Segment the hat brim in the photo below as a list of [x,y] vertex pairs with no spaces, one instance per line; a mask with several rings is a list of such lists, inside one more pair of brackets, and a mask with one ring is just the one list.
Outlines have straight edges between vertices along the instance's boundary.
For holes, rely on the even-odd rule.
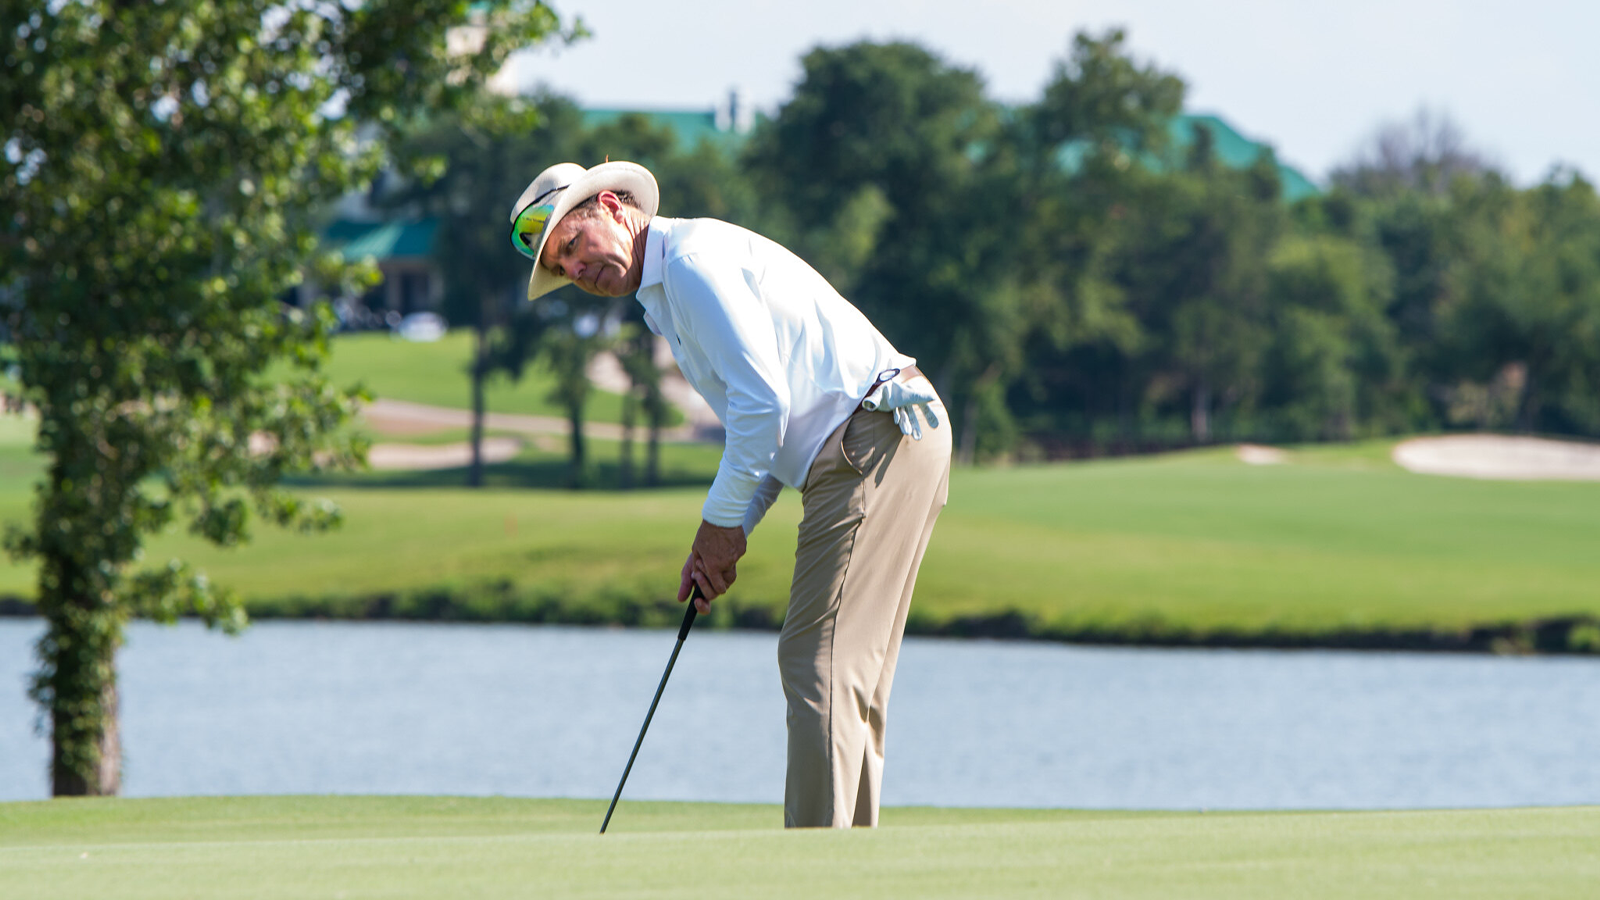
[[[659,201],[658,185],[652,174],[642,166],[630,162],[618,161],[604,163],[589,169],[563,189],[538,240],[534,256],[541,257],[547,239],[558,223],[574,207],[603,191],[629,192],[641,211],[649,218],[657,213]],[[527,297],[530,301],[571,283],[570,279],[551,273],[536,262],[528,284]],[[512,221],[533,200],[529,198],[513,211]]]

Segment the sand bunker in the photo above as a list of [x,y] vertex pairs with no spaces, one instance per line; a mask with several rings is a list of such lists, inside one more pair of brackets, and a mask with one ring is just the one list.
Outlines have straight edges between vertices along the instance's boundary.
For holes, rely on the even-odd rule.
[[1392,456],[1397,464],[1413,472],[1483,479],[1524,480],[1600,480],[1600,445],[1535,438],[1480,434],[1421,438],[1404,441],[1395,447]]
[[[373,469],[386,470],[412,470],[456,468],[468,466],[471,461],[471,446],[466,442],[435,445],[424,445],[389,443],[377,443],[370,448],[369,461]],[[521,450],[521,442],[515,438],[503,437],[489,437],[482,441],[483,462],[496,463],[512,459]]]
[[1287,455],[1285,451],[1273,447],[1251,444],[1239,444],[1236,449],[1237,456],[1242,461],[1251,465],[1270,465],[1281,464],[1287,461]]

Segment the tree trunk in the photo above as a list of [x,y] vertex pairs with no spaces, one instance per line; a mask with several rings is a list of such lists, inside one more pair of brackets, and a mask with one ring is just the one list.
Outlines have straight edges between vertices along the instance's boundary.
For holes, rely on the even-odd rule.
[[957,464],[961,466],[970,466],[974,463],[977,433],[977,425],[978,401],[976,393],[969,393],[964,409],[960,443],[957,455]]
[[1209,442],[1211,435],[1209,419],[1209,408],[1211,400],[1210,386],[1206,379],[1202,378],[1197,381],[1192,392],[1191,425],[1192,437],[1197,444],[1204,444]]
[[962,466],[969,466],[974,464],[977,438],[977,419],[981,394],[1000,376],[1000,367],[998,363],[991,365],[971,386],[963,412],[963,421],[957,458],[957,463]]
[[1518,433],[1527,434],[1532,432],[1537,422],[1537,415],[1540,402],[1537,390],[1537,382],[1533,372],[1533,366],[1529,364],[1518,406],[1515,429]]
[[633,437],[637,406],[636,387],[631,389],[623,395],[621,419],[622,432],[621,439],[619,467],[619,486],[621,490],[630,490],[633,486]]
[[660,485],[660,434],[662,426],[659,416],[651,416],[647,442],[645,480],[646,486],[653,487]]
[[99,699],[104,716],[98,735],[88,737],[95,749],[94,758],[87,770],[67,763],[58,733],[62,725],[62,712],[58,705],[52,712],[53,738],[52,769],[52,795],[58,797],[69,796],[117,796],[120,792],[121,753],[117,686],[114,678],[105,684]]
[[470,438],[471,458],[467,482],[469,487],[481,487],[483,482],[482,442],[485,416],[484,384],[488,360],[488,329],[480,325],[474,328],[475,336],[474,360],[471,370],[472,418]]
[[115,663],[116,650],[122,639],[122,628],[112,611],[93,600],[87,586],[93,581],[74,558],[46,552],[40,571],[41,589],[48,582],[69,589],[69,597],[47,615],[48,629],[37,645],[42,667],[34,682],[33,696],[47,707],[51,724],[51,779],[53,796],[114,796],[120,792],[121,755]]
[[659,382],[645,385],[644,408],[648,424],[647,444],[644,482],[647,487],[657,487],[660,483],[660,436],[670,409],[661,392]]
[[569,404],[567,410],[570,429],[570,458],[568,480],[568,488],[577,489],[584,487],[586,463],[585,441],[583,431],[583,409],[581,404]]

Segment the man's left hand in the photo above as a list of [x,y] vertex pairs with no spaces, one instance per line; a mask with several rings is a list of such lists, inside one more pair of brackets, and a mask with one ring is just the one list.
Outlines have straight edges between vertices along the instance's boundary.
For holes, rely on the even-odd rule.
[[940,399],[926,378],[919,377],[903,383],[892,381],[881,384],[862,401],[862,407],[870,411],[891,411],[895,421],[905,435],[920,441],[922,437],[922,426],[918,419],[919,412],[930,428],[938,428],[941,422],[931,406]]
[[708,614],[710,601],[726,592],[736,579],[736,563],[745,554],[747,547],[743,526],[723,527],[702,521],[682,573],[678,598],[680,602],[688,599],[694,584],[699,584],[703,597],[694,601],[699,612]]

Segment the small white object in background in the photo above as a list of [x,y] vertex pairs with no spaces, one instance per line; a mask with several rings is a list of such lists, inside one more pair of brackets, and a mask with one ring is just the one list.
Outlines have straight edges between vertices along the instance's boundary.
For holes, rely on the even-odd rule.
[[433,342],[443,337],[447,329],[447,323],[440,315],[430,312],[420,312],[405,316],[400,322],[397,329],[398,334],[406,340],[422,342]]
[[892,411],[896,423],[905,435],[919,441],[922,436],[922,428],[917,415],[918,409],[930,428],[938,428],[940,423],[930,405],[939,399],[925,379],[915,379],[906,383],[890,381],[881,384],[862,401],[862,407],[870,411]]

